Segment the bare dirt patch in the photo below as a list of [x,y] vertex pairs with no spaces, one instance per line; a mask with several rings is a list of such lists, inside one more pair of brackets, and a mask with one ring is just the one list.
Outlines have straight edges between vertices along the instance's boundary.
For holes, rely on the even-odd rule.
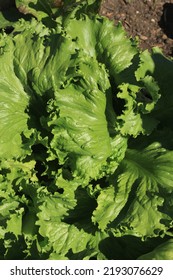
[[173,1],[157,0],[145,0],[141,1],[137,0],[106,0],[102,2],[100,14],[106,16],[117,24],[120,20],[121,21],[128,34],[133,37],[139,37],[140,47],[143,49],[150,49],[156,46],[160,47],[165,55],[169,56],[173,56]]

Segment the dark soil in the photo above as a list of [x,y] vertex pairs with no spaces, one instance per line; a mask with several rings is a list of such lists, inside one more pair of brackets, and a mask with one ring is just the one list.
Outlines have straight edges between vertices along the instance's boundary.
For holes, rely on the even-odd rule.
[[139,40],[139,44],[142,49],[147,49],[151,50],[151,48],[157,46],[161,48],[163,52],[166,56],[173,56],[173,1],[159,0],[104,0],[101,7],[100,14],[106,16],[117,24],[121,21],[128,35],[134,37],[138,36]]

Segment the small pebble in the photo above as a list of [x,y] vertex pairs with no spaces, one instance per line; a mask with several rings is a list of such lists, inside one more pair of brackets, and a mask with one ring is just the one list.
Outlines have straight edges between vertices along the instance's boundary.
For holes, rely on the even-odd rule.
[[145,41],[149,38],[148,37],[144,35],[140,35],[140,39],[144,41]]
[[166,40],[167,39],[167,35],[165,34],[163,34],[162,37],[163,40]]

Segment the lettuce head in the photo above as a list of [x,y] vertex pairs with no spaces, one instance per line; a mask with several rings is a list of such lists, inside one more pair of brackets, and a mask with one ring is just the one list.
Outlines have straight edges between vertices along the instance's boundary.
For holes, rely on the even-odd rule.
[[[0,253],[0,259],[130,259],[145,258],[171,258],[173,227],[173,130],[172,122],[173,108],[173,61],[165,57],[157,47],[151,52],[139,50],[136,39],[128,38],[121,24],[115,26],[111,21],[97,14],[100,1],[72,1],[58,6],[49,1],[34,1],[16,1],[16,7],[20,12],[20,16],[9,22],[2,20],[0,39]],[[7,28],[11,23],[11,31]]]

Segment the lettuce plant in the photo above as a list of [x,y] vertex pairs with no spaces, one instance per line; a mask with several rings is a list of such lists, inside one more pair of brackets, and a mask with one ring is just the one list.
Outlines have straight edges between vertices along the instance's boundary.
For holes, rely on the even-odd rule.
[[172,124],[173,106],[173,61],[165,57],[157,47],[151,52],[139,50],[136,39],[128,38],[120,23],[116,28],[111,21],[97,14],[98,1],[70,1],[64,1],[64,5],[52,8],[50,1],[18,1],[15,5],[30,17],[21,16],[10,22],[12,29],[10,33],[6,31],[10,23],[4,20],[0,40],[0,221],[0,259],[121,259],[154,258],[157,253],[165,247],[164,254],[160,253],[160,258],[172,260],[173,211],[173,128]]

